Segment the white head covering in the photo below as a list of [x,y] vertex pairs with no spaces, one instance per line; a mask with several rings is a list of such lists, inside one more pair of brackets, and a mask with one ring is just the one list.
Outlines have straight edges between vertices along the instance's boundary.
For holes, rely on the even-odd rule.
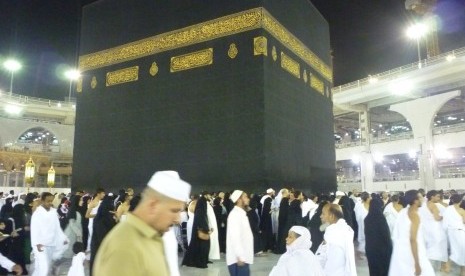
[[270,188],[266,190],[266,193],[269,194],[274,192],[275,191],[271,188]]
[[306,227],[300,226],[294,226],[290,228],[289,232],[293,232],[301,236],[296,239],[290,245],[286,245],[287,250],[289,253],[296,250],[303,249],[309,250],[312,245],[310,232],[309,231]]
[[341,191],[337,191],[335,195],[338,196],[345,196],[345,193]]
[[239,198],[240,198],[243,193],[244,192],[240,190],[236,190],[231,194],[230,198],[233,203],[236,203]]
[[300,235],[292,244],[288,245],[286,253],[281,256],[276,266],[271,270],[270,276],[280,276],[284,275],[291,276],[303,275],[308,276],[321,276],[325,275],[319,261],[312,251],[309,250],[311,246],[310,232],[307,228],[300,226],[294,226],[289,230]]
[[152,176],[147,185],[147,186],[160,193],[166,196],[176,200],[183,201],[188,201],[191,189],[191,185],[184,181],[180,179],[179,174],[175,171],[158,171]]

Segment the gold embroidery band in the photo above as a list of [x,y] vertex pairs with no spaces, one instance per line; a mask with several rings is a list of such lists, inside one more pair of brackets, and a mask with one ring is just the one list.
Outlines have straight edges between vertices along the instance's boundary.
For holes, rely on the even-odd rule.
[[310,76],[310,86],[316,90],[320,93],[324,95],[324,82],[322,81],[312,74]]
[[286,53],[281,52],[281,67],[293,75],[297,78],[300,79],[300,64],[285,54]]
[[291,33],[263,8],[255,8],[187,27],[158,35],[87,55],[80,56],[79,61],[79,70],[84,71],[100,68],[119,63],[186,46],[256,29],[262,28],[268,32],[284,46],[294,53],[326,79],[332,82],[332,69],[322,61],[322,60]]
[[183,55],[174,57],[171,58],[170,71],[175,72],[186,70],[203,66],[211,65],[213,62],[213,48],[209,48],[203,50]]
[[309,49],[297,38],[293,35],[264,9],[264,17],[262,20],[263,28],[267,31],[274,37],[284,46],[291,50],[294,54],[298,56],[306,63],[313,68],[325,78],[332,82],[332,72],[331,68],[327,65],[315,54]]
[[118,63],[150,55],[161,52],[202,42],[242,32],[259,28],[261,21],[261,9],[257,8],[223,17],[177,30],[147,38],[124,45],[79,57],[79,67],[81,71],[99,68],[109,65]]
[[106,75],[106,86],[110,86],[128,82],[137,81],[138,79],[139,70],[139,66],[132,66],[134,67],[125,68],[120,70],[109,72]]

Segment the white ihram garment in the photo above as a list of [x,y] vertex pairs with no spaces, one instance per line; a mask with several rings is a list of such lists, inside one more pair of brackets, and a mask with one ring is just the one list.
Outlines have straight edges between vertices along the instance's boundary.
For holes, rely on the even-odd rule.
[[460,266],[465,266],[465,225],[463,221],[463,217],[457,212],[456,208],[453,205],[446,208],[443,214],[443,225],[447,232],[448,238],[450,242],[451,251],[450,258],[451,260]]
[[423,230],[425,242],[425,246],[428,258],[436,261],[447,262],[448,258],[447,241],[447,236],[442,224],[442,221],[436,221],[432,212],[428,208],[426,203],[419,210],[419,214],[421,219]]
[[368,213],[368,210],[363,206],[365,205],[361,202],[357,203],[354,209],[358,226],[358,233],[357,240],[359,244],[358,243],[357,251],[364,253],[365,253],[365,246],[366,242],[365,241],[364,220]]
[[220,258],[220,252],[218,236],[218,230],[216,218],[213,207],[211,206],[209,202],[207,202],[207,215],[209,227],[212,231],[210,235],[210,242],[209,259],[214,260],[219,260]]
[[[393,250],[390,263],[389,276],[393,276],[414,275],[415,271],[415,264],[410,242],[411,221],[408,215],[408,208],[403,208],[400,213],[394,229],[393,238]],[[421,276],[435,276],[435,273],[431,264],[426,254],[426,252],[421,222],[417,234],[417,244],[419,263],[422,271]]]

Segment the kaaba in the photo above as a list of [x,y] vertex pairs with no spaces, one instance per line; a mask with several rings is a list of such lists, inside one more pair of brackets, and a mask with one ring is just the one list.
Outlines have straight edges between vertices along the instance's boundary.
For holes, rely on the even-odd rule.
[[332,72],[328,23],[308,0],[169,0],[102,0],[83,7],[81,23],[79,65],[82,75],[77,84],[77,102],[72,187],[93,191],[97,186],[113,191],[129,187],[141,191],[153,173],[160,170],[177,170],[182,178],[192,184],[194,192],[242,189],[249,192],[261,192],[269,188],[290,187],[308,192],[327,192],[336,190],[335,159],[331,92]]

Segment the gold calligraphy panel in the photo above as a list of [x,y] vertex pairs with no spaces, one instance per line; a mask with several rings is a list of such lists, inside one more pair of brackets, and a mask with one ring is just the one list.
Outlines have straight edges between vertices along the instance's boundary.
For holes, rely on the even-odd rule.
[[281,67],[296,77],[300,79],[300,64],[285,54],[286,53],[281,52]]
[[312,74],[310,76],[310,86],[316,90],[323,95],[324,95],[324,82],[322,81],[318,78]]
[[213,62],[213,48],[209,48],[203,50],[179,56],[173,57],[171,58],[170,71],[175,72],[186,70],[203,66],[211,65]]
[[254,40],[254,55],[262,55],[267,56],[268,52],[267,47],[267,38],[263,36],[259,36],[261,37],[255,37]]
[[139,66],[135,66],[127,68],[126,68],[111,72],[106,73],[106,86],[110,86],[119,84],[124,83],[136,81],[138,80],[139,70]]

